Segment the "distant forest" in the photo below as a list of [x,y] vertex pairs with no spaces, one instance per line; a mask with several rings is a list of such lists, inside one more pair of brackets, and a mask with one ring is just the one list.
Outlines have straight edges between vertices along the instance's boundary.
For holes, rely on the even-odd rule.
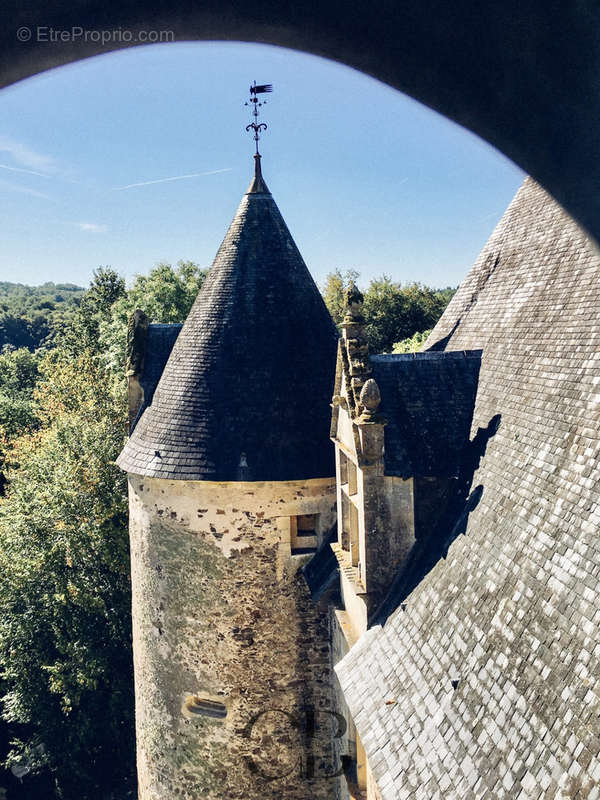
[[15,349],[23,347],[34,351],[43,345],[62,320],[75,310],[85,293],[85,288],[70,284],[56,284],[49,282],[37,287],[33,287],[17,283],[0,282],[0,349],[7,345]]
[[[124,279],[110,268],[99,268],[87,290],[70,284],[47,283],[39,288],[0,282],[0,800],[133,800],[136,795],[131,614],[126,477],[114,464],[128,434],[125,367],[128,318],[139,307],[155,322],[179,322],[186,317],[208,271],[189,261],[176,265],[159,264],[127,288]],[[453,295],[454,289],[434,289],[414,283],[402,285],[384,276],[364,287],[364,311],[371,352],[406,352],[420,347]],[[343,318],[343,295],[350,282],[361,282],[357,272],[336,270],[327,277],[321,293],[337,325]]]

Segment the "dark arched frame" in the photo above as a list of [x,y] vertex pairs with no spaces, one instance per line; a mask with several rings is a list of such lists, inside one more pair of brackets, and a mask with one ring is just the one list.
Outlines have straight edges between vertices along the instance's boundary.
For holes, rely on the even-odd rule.
[[[196,40],[234,40],[273,44],[317,54],[354,67],[393,86],[480,135],[538,180],[600,241],[600,4],[595,0],[379,0],[361,4],[340,0],[170,0],[122,0],[118,3],[95,0],[58,1],[10,0],[2,4],[0,39],[0,87],[50,68],[126,46],[117,42],[102,46],[92,41],[57,42],[37,41],[36,26],[68,31],[75,25],[85,30],[124,29],[136,34],[142,30],[170,30],[177,42]],[[32,29],[32,39],[27,42],[18,41],[17,32],[22,25]]]

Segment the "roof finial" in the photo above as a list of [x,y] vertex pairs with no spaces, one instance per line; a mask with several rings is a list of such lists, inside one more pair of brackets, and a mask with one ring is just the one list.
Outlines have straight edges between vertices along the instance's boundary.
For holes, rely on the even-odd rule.
[[254,121],[246,126],[246,131],[253,131],[256,150],[254,155],[255,167],[255,173],[254,178],[248,190],[247,194],[270,194],[262,175],[260,162],[261,158],[258,147],[258,143],[260,136],[260,132],[267,129],[267,124],[258,121],[259,113],[259,108],[267,102],[264,100],[260,102],[257,95],[272,92],[272,84],[257,85],[255,80],[253,84],[250,88],[250,100],[244,104],[247,105],[252,104]]
[[260,157],[258,146],[259,136],[260,132],[268,127],[266,123],[258,122],[259,113],[258,109],[266,103],[266,99],[259,103],[258,94],[267,93],[272,92],[272,84],[257,85],[255,80],[253,84],[250,88],[250,99],[245,105],[253,104],[253,112],[254,121],[246,126],[246,131],[253,130],[256,150],[255,155]]

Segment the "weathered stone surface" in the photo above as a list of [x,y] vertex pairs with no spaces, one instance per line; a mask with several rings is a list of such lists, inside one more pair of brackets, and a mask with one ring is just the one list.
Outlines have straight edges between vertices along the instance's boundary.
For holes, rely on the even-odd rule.
[[531,180],[526,180],[427,343],[450,350],[483,349],[483,356],[471,436],[500,414],[500,424],[475,470],[474,483],[483,487],[480,502],[471,512],[465,532],[384,625],[371,628],[342,661],[337,672],[383,799],[423,798],[534,799],[598,797],[600,781],[600,549],[598,537],[600,518],[600,257],[596,248],[560,207]]
[[[284,521],[292,514],[318,514],[318,537],[331,527],[335,514],[334,484],[326,480],[275,484],[166,481],[130,476],[130,519],[139,791],[141,800],[240,800],[248,798],[307,800],[331,800],[335,795],[334,735],[337,721],[326,712],[331,710],[331,664],[327,614],[313,605],[303,576],[297,569],[300,560],[291,557]],[[194,713],[194,696],[225,704],[226,717],[209,717]],[[314,734],[310,729],[310,713],[314,713]],[[297,716],[298,726],[283,713]]]

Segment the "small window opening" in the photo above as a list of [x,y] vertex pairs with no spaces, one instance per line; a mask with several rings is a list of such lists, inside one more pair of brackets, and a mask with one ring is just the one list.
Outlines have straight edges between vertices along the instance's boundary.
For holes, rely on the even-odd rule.
[[349,782],[356,785],[358,781],[357,774],[357,765],[355,757],[346,754],[341,756],[341,764],[344,775]]
[[354,567],[358,566],[360,554],[359,541],[359,517],[358,510],[353,502],[349,502],[348,509],[349,513],[348,518],[349,548],[351,557],[351,562]]
[[349,507],[351,503],[348,497],[345,493],[342,493],[341,502],[341,518],[338,522],[339,529],[341,536],[341,545],[343,549],[348,552],[350,551],[350,509]]
[[302,555],[316,552],[317,546],[317,519],[318,515],[313,514],[307,515],[300,515],[291,518],[291,529],[290,534],[291,551],[292,555]]
[[366,776],[364,768],[358,763],[357,756],[356,743],[348,742],[353,752],[341,756],[341,765],[347,788],[349,797],[353,800],[366,800]]
[[223,719],[227,714],[227,709],[224,703],[205,697],[196,695],[192,695],[186,699],[185,704],[186,708],[191,714]]

